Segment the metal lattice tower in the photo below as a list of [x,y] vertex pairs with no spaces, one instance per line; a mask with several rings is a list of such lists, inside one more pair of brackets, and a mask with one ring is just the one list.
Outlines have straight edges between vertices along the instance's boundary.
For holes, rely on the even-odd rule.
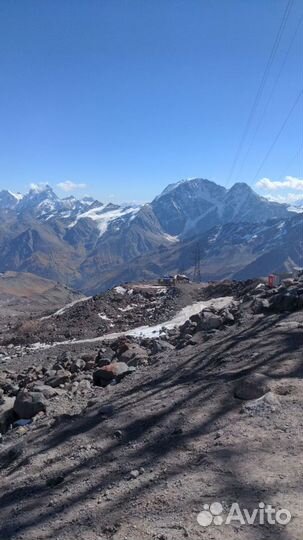
[[201,247],[199,242],[198,242],[195,247],[194,252],[194,268],[193,281],[197,282],[201,282]]

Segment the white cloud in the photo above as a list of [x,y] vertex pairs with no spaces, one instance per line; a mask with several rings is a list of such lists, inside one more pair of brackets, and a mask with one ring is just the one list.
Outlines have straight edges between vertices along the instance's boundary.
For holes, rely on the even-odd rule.
[[297,191],[303,191],[303,180],[292,176],[286,176],[284,180],[280,181],[274,181],[268,178],[262,178],[256,183],[256,187],[263,189],[266,189],[270,191],[274,191],[286,189],[291,189]]
[[45,183],[31,183],[30,185],[30,189],[37,192],[41,192],[42,191],[46,188],[47,184]]
[[66,182],[61,182],[57,184],[57,187],[63,191],[66,192],[70,192],[75,190],[79,190],[86,189],[87,185],[83,183],[76,183],[69,181],[64,181]]
[[283,203],[287,203],[291,204],[300,201],[300,203],[303,199],[303,194],[299,194],[289,193],[272,195],[269,193],[264,196],[269,200],[275,202]]

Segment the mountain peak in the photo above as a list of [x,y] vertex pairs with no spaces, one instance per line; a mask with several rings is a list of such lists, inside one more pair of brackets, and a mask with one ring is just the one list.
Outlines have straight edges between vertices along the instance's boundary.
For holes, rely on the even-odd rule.
[[226,190],[223,187],[210,180],[196,177],[197,178],[193,178],[183,179],[175,183],[170,184],[162,191],[160,195],[155,198],[155,200],[159,199],[164,196],[174,192],[182,191],[209,190],[213,188],[218,189]]
[[31,184],[30,190],[26,196],[30,196],[31,197],[43,194],[50,195],[53,197],[58,198],[52,188],[49,184]]
[[229,190],[230,192],[233,191],[252,193],[256,193],[253,190],[247,183],[243,182],[236,182]]
[[22,200],[23,196],[20,192],[15,193],[10,191],[11,190],[6,191],[13,197],[15,197],[13,198],[17,200],[15,201],[19,201]]
[[0,208],[5,209],[11,209],[15,208],[18,203],[19,199],[20,201],[19,195],[21,194],[15,194],[11,192],[8,190],[4,190],[0,191]]
[[247,184],[243,182],[237,182],[239,183],[235,183],[227,192],[226,195],[227,201],[235,201],[238,206],[242,199],[242,201],[248,198],[251,199],[256,199],[261,200],[261,197]]

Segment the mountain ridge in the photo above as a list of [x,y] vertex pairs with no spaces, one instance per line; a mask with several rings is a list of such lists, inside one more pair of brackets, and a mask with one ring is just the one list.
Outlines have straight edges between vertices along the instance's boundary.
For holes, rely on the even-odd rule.
[[[146,275],[157,277],[170,268],[168,263],[173,253],[177,253],[178,264],[172,267],[193,273],[192,262],[193,256],[189,253],[190,245],[194,246],[199,242],[207,244],[207,233],[216,227],[228,232],[228,224],[242,224],[241,241],[235,250],[234,236],[225,239],[223,244],[220,234],[213,243],[211,255],[214,265],[212,271],[215,276],[221,276],[219,268],[223,263],[214,257],[214,250],[219,250],[222,256],[228,257],[241,246],[243,255],[239,256],[239,263],[235,265],[235,272],[240,272],[255,261],[255,272],[263,272],[263,265],[258,266],[257,259],[244,244],[251,225],[263,223],[268,230],[273,230],[268,220],[297,220],[301,223],[301,214],[290,210],[287,205],[270,201],[258,195],[246,183],[238,183],[228,189],[206,179],[196,178],[171,184],[149,203],[140,205],[103,203],[91,197],[84,197],[80,200],[73,196],[59,198],[49,185],[32,189],[26,195],[14,194],[7,190],[0,191],[0,247],[2,255],[0,262],[0,271],[28,271],[46,278],[60,281],[71,287],[90,293],[112,286],[119,279],[140,279]],[[267,238],[262,249],[271,251]],[[300,263],[299,256],[294,260],[294,264]],[[260,228],[256,227],[256,234],[260,235]],[[280,248],[284,248],[282,234]],[[292,243],[296,245],[296,240],[292,238]],[[286,245],[284,252],[289,252]],[[145,260],[147,267],[142,267]],[[257,251],[261,253],[262,245]]]

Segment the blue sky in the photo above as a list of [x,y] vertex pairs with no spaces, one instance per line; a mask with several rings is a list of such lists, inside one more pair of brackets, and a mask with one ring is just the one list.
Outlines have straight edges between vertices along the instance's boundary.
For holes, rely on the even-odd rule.
[[[280,70],[303,9],[302,0],[295,0],[247,141],[234,174],[228,181],[229,172],[288,0],[42,0],[1,0],[0,8],[0,187],[24,192],[30,184],[48,182],[61,194],[68,193],[91,194],[105,200],[150,200],[169,183],[190,177],[204,177],[229,186],[235,181],[245,181],[254,186],[258,180],[258,192],[278,197],[303,197],[302,160],[303,130],[302,126],[303,98],[299,101],[263,168],[256,177],[258,169],[303,84],[302,75],[303,23],[299,28],[273,94],[272,88]],[[250,139],[269,97],[270,101],[256,138],[250,146]]]

